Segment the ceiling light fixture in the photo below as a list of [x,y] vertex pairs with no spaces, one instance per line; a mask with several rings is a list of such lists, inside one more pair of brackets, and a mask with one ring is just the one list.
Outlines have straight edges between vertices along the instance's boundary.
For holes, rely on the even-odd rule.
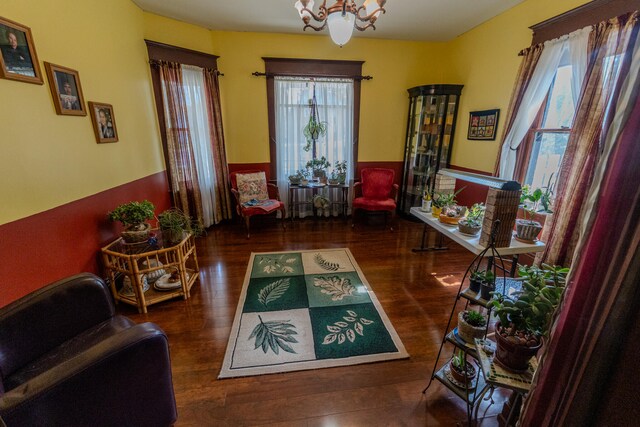
[[[336,0],[332,6],[326,7],[326,0],[322,0],[318,13],[313,12],[314,0],[298,0],[294,5],[305,25],[303,29],[311,28],[316,31],[320,31],[328,26],[330,35],[333,41],[341,47],[350,40],[354,27],[361,32],[371,27],[375,30],[375,23],[379,15],[386,12],[384,8],[386,0],[365,0],[363,6],[358,6],[354,0]],[[312,18],[323,25],[315,26],[310,24]]]

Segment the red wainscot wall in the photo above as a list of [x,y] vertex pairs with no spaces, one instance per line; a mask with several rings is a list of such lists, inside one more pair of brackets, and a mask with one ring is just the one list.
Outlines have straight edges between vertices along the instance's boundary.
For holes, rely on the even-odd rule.
[[164,171],[146,177],[43,212],[5,224],[0,225],[0,263],[3,267],[0,276],[0,307],[1,307],[54,281],[64,277],[86,271],[102,275],[100,249],[116,237],[121,230],[121,225],[110,222],[105,214],[120,204],[135,200],[150,200],[156,207],[156,215],[170,207],[171,203],[166,175]]

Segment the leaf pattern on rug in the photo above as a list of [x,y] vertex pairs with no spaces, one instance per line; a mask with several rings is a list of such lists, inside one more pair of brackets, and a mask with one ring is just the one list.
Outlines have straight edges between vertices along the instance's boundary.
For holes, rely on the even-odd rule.
[[269,348],[277,355],[280,349],[290,353],[297,354],[295,350],[287,343],[298,343],[297,339],[292,336],[298,333],[294,330],[296,327],[288,321],[270,321],[264,322],[259,314],[260,323],[253,329],[248,341],[255,337],[255,350],[261,347],[265,355]]
[[352,285],[350,279],[337,276],[333,276],[331,277],[314,277],[314,286],[322,288],[321,293],[327,294],[332,296],[332,301],[341,301],[346,296],[352,296],[354,291],[356,290],[356,287]]
[[289,289],[290,279],[287,278],[278,280],[268,285],[261,289],[258,293],[258,299],[266,308],[269,303],[278,299]]
[[316,253],[314,257],[314,260],[318,266],[325,270],[330,271],[337,271],[341,268],[339,263],[333,263],[326,260],[320,253]]
[[276,257],[266,256],[260,256],[259,259],[258,265],[263,265],[262,269],[264,273],[270,274],[275,272],[288,273],[293,273],[294,269],[289,265],[282,265],[285,264],[293,264],[297,263],[297,259],[292,257],[284,259],[287,254]]
[[357,313],[351,310],[346,310],[347,315],[342,318],[348,322],[341,321],[337,321],[332,325],[327,325],[326,328],[330,333],[325,336],[322,344],[327,345],[337,341],[339,345],[347,341],[354,342],[356,338],[356,333],[361,336],[364,336],[364,325],[368,325],[375,322],[362,317],[359,317]]

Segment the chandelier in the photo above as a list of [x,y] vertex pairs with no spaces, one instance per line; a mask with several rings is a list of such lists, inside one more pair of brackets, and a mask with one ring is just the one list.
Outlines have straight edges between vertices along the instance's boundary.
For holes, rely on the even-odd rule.
[[[330,35],[333,41],[341,47],[350,40],[354,28],[360,31],[363,31],[370,27],[375,30],[375,23],[380,14],[385,12],[384,6],[387,0],[365,0],[363,6],[358,6],[354,0],[336,0],[332,6],[326,7],[326,0],[322,0],[318,13],[313,12],[314,0],[298,0],[295,4],[295,8],[298,10],[299,14],[305,25],[303,29],[311,28],[316,31],[321,31],[328,25]],[[323,25],[315,26],[310,23],[312,18]]]

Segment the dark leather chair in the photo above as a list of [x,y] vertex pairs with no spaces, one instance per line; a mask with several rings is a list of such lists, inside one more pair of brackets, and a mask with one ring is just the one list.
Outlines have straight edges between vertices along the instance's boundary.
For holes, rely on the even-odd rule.
[[379,168],[364,168],[361,172],[361,181],[354,184],[354,198],[352,204],[352,228],[355,223],[356,212],[360,211],[373,212],[380,212],[385,214],[385,225],[388,213],[391,217],[391,230],[393,230],[397,201],[398,185],[394,183],[395,173],[393,169]]
[[282,225],[285,229],[285,221],[286,211],[284,203],[280,199],[278,187],[274,184],[266,182],[266,177],[262,184],[266,186],[268,201],[272,203],[270,210],[264,210],[263,208],[254,206],[247,206],[243,204],[242,196],[238,188],[238,175],[243,175],[260,174],[264,171],[256,170],[243,170],[230,173],[231,190],[236,202],[236,212],[244,221],[247,232],[247,238],[250,238],[250,221],[251,217],[259,215],[266,215],[281,211]]
[[8,427],[19,426],[170,426],[177,418],[167,338],[163,331],[153,323],[136,324],[126,317],[114,314],[114,306],[109,289],[101,279],[91,274],[84,273],[55,282],[0,309],[0,416]]

